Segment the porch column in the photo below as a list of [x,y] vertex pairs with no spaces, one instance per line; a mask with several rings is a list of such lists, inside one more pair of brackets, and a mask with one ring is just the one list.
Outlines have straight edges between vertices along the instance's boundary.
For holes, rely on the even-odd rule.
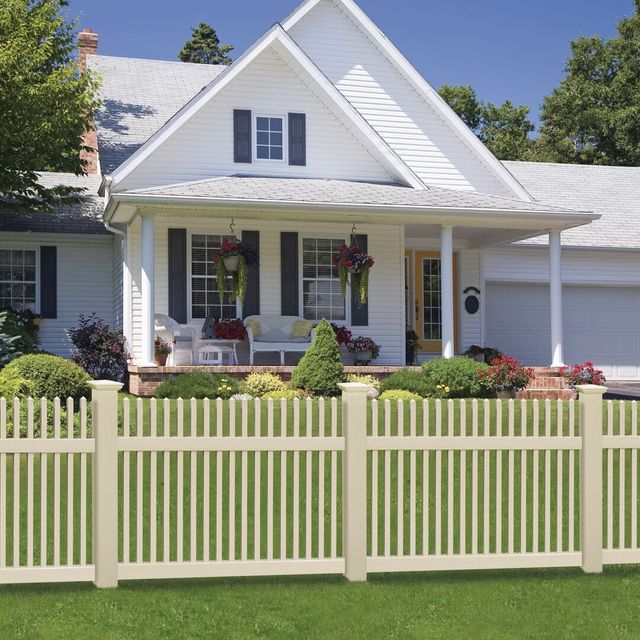
[[155,294],[154,281],[155,277],[154,234],[154,216],[141,215],[141,291],[142,313],[142,352],[141,356],[142,364],[146,366],[155,366],[155,330],[154,326],[155,304]]
[[562,291],[561,258],[561,231],[550,231],[549,236],[550,264],[550,294],[551,338],[552,360],[551,366],[556,367],[564,366],[563,345]]
[[453,227],[442,226],[441,229],[441,245],[440,249],[441,267],[441,316],[442,338],[442,357],[448,359],[454,357],[454,293],[453,270]]

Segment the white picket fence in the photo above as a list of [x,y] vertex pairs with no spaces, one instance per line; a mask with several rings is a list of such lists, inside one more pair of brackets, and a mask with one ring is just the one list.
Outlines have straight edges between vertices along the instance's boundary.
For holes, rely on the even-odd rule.
[[100,587],[116,586],[119,579],[343,573],[351,580],[365,580],[368,572],[579,566],[589,572],[600,572],[603,563],[639,563],[637,461],[640,445],[636,403],[608,402],[603,416],[602,387],[583,387],[578,401],[470,401],[380,402],[367,400],[365,385],[344,384],[342,399],[207,401],[119,401],[117,383],[93,382],[92,403],[0,400],[0,582],[93,581]]

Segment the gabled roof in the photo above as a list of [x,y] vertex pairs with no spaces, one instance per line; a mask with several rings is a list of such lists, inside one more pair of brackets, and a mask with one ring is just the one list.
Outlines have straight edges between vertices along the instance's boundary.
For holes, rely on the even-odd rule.
[[77,176],[73,174],[56,172],[41,172],[39,176],[39,181],[43,186],[52,187],[60,185],[78,187],[86,189],[81,196],[80,202],[73,204],[55,206],[52,212],[45,212],[23,213],[10,210],[0,211],[0,232],[64,233],[81,234],[110,234],[102,221],[103,201],[97,193],[101,180],[100,176],[95,175],[87,176]]
[[[398,71],[422,97],[442,118],[459,137],[470,151],[505,185],[514,196],[531,202],[531,197],[526,190],[477,137],[397,48],[359,7],[353,0],[329,0],[341,7],[365,32]],[[322,0],[304,0],[282,23],[284,29],[288,31]]]
[[[505,165],[539,202],[575,209],[589,209],[603,216],[588,226],[565,230],[562,235],[563,245],[581,247],[624,248],[635,249],[640,247],[640,167],[627,167],[508,161]],[[536,241],[546,244],[546,236]]]
[[425,188],[424,184],[375,131],[280,26],[276,24],[228,67],[224,73],[217,75],[211,83],[196,95],[158,130],[137,150],[111,173],[114,188],[164,142],[173,135],[249,65],[258,56],[269,47],[279,47],[279,51],[287,54],[307,76],[308,81],[312,83],[332,101],[372,156],[395,177],[418,189]]
[[227,68],[226,66],[140,59],[95,55],[88,55],[86,66],[100,75],[102,82],[99,93],[104,105],[95,115],[101,171],[106,174],[111,173],[140,147],[178,111],[198,93]]

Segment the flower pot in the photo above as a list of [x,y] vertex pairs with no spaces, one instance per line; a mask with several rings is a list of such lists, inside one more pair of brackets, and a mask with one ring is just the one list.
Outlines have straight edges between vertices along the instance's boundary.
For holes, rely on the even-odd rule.
[[514,390],[504,390],[500,391],[496,391],[496,397],[499,399],[514,399],[516,396],[516,391]]
[[230,272],[234,272],[238,271],[239,259],[240,255],[233,255],[235,256],[230,256],[223,258],[223,261],[226,271]]
[[364,351],[362,352],[354,352],[353,355],[356,365],[369,365],[372,359],[372,355],[371,351]]
[[34,326],[39,327],[41,326],[42,319],[38,317],[37,318],[33,318],[32,322]]
[[474,354],[474,355],[470,357],[475,361],[480,363],[484,363],[485,362],[485,358],[484,354],[480,353],[482,354]]
[[355,354],[351,353],[348,349],[346,345],[340,345],[339,348],[341,359],[344,365],[349,366],[354,365],[354,358]]
[[165,353],[155,353],[155,361],[158,366],[166,366],[167,359],[169,354]]

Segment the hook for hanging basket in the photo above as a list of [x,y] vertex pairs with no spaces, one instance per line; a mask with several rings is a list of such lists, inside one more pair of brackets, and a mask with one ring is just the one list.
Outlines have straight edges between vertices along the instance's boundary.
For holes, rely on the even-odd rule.
[[235,229],[235,223],[233,217],[230,224],[230,231],[232,236],[235,237],[236,237],[234,229]]

